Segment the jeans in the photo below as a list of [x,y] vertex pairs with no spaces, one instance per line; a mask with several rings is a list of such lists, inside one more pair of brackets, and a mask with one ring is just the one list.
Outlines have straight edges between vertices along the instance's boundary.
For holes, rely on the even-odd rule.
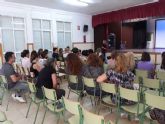
[[29,91],[29,89],[27,83],[22,81],[18,81],[15,85],[15,86],[11,88],[11,90],[15,90],[16,91],[16,95],[19,96],[20,96],[25,93]]

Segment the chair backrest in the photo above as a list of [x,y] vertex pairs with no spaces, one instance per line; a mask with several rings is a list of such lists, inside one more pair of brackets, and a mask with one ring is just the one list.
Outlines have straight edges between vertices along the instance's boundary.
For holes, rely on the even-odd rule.
[[68,77],[69,83],[73,83],[77,84],[78,83],[78,79],[77,75],[68,75]]
[[139,77],[137,76],[135,76],[135,78],[133,82],[135,84],[139,84],[140,82]]
[[148,71],[144,70],[135,69],[137,70],[135,72],[137,77],[147,78],[148,76]]
[[139,97],[139,91],[137,90],[133,90],[124,88],[120,86],[119,88],[120,96],[121,97],[128,100],[136,102],[139,102],[140,97],[139,99],[140,95]]
[[36,93],[37,92],[36,89],[35,84],[30,82],[28,82],[28,85],[31,93]]
[[83,79],[84,85],[91,88],[95,88],[95,83],[93,78],[88,78],[83,76]]
[[108,70],[109,66],[108,64],[103,64],[104,73],[105,72]]
[[30,69],[28,68],[23,67],[24,72],[26,76],[30,76]]
[[156,71],[156,75],[158,79],[163,80],[165,81],[165,71]]
[[75,102],[67,99],[64,97],[62,99],[66,110],[72,114],[77,115],[79,115],[79,111],[78,106],[81,104],[79,102]]
[[160,80],[155,79],[143,78],[143,87],[156,89],[160,89],[161,88],[160,84]]
[[105,83],[101,83],[100,86],[101,86],[101,90],[108,93],[116,94],[117,89],[116,88],[115,84]]
[[49,100],[56,101],[57,99],[56,95],[56,91],[54,89],[50,89],[46,88],[43,86],[43,91],[45,98]]
[[157,108],[163,110],[165,110],[165,97],[155,95],[145,92],[145,103],[149,106],[154,107],[152,108]]
[[83,118],[83,124],[104,124],[105,123],[104,118],[103,116],[100,116],[92,113],[88,111],[81,107],[81,109],[79,106],[80,112],[82,114]]
[[0,82],[3,83],[7,84],[7,80],[5,76],[4,75],[0,75]]
[[18,70],[21,75],[24,75],[24,71],[22,66],[20,65],[16,65],[18,66]]

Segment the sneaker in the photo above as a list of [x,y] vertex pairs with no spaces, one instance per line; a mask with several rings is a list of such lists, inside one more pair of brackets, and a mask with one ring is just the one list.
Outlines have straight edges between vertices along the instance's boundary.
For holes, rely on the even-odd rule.
[[22,103],[25,103],[26,102],[22,97],[18,96],[17,97],[15,93],[14,93],[11,95],[13,99],[18,101]]
[[24,97],[16,96],[16,100],[22,103],[23,103],[27,102],[22,98]]

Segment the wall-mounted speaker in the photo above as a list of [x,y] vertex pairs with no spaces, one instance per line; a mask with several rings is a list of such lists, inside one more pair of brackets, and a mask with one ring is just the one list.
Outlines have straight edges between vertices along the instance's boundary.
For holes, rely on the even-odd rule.
[[83,32],[87,32],[88,30],[88,25],[84,25],[83,30]]

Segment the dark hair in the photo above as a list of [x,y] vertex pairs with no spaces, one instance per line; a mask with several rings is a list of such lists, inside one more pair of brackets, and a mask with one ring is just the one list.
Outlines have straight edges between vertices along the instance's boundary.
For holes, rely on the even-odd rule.
[[6,52],[5,55],[5,59],[7,63],[11,57],[12,59],[12,55],[15,53],[11,52]]
[[42,52],[46,52],[44,53],[47,54],[50,52],[46,49]]
[[94,67],[103,67],[103,62],[100,57],[99,57],[94,53],[93,53],[89,55],[87,60],[87,64]]
[[41,58],[45,59],[44,58],[46,59],[47,57],[47,51],[46,53],[45,51],[41,53]]
[[63,54],[63,49],[61,48],[59,48],[59,54]]
[[82,55],[87,57],[88,55],[88,50],[83,50],[82,53]]
[[162,58],[161,69],[165,69],[165,52],[162,53]]
[[89,55],[93,53],[94,53],[93,49],[89,49],[88,52]]
[[70,53],[70,55],[69,53],[66,59],[67,67],[67,68],[70,73],[74,75],[76,75],[80,74],[83,64],[79,57],[75,54],[74,53]]
[[33,61],[34,60],[39,57],[38,56],[38,55],[36,51],[35,50],[31,52],[31,59],[30,57],[31,64]]
[[56,62],[56,59],[52,58],[48,58],[46,61],[45,66],[47,67],[54,68],[54,62]]
[[21,56],[22,58],[26,57],[29,53],[29,50],[23,50],[23,52],[21,52]]
[[150,55],[148,52],[143,52],[142,54],[141,61],[150,61],[151,60]]
[[38,55],[40,58],[43,51],[43,49],[41,47],[38,51]]
[[72,50],[73,53],[77,54],[79,52],[78,48],[74,47]]
[[53,48],[53,52],[54,52],[59,48],[55,47]]

